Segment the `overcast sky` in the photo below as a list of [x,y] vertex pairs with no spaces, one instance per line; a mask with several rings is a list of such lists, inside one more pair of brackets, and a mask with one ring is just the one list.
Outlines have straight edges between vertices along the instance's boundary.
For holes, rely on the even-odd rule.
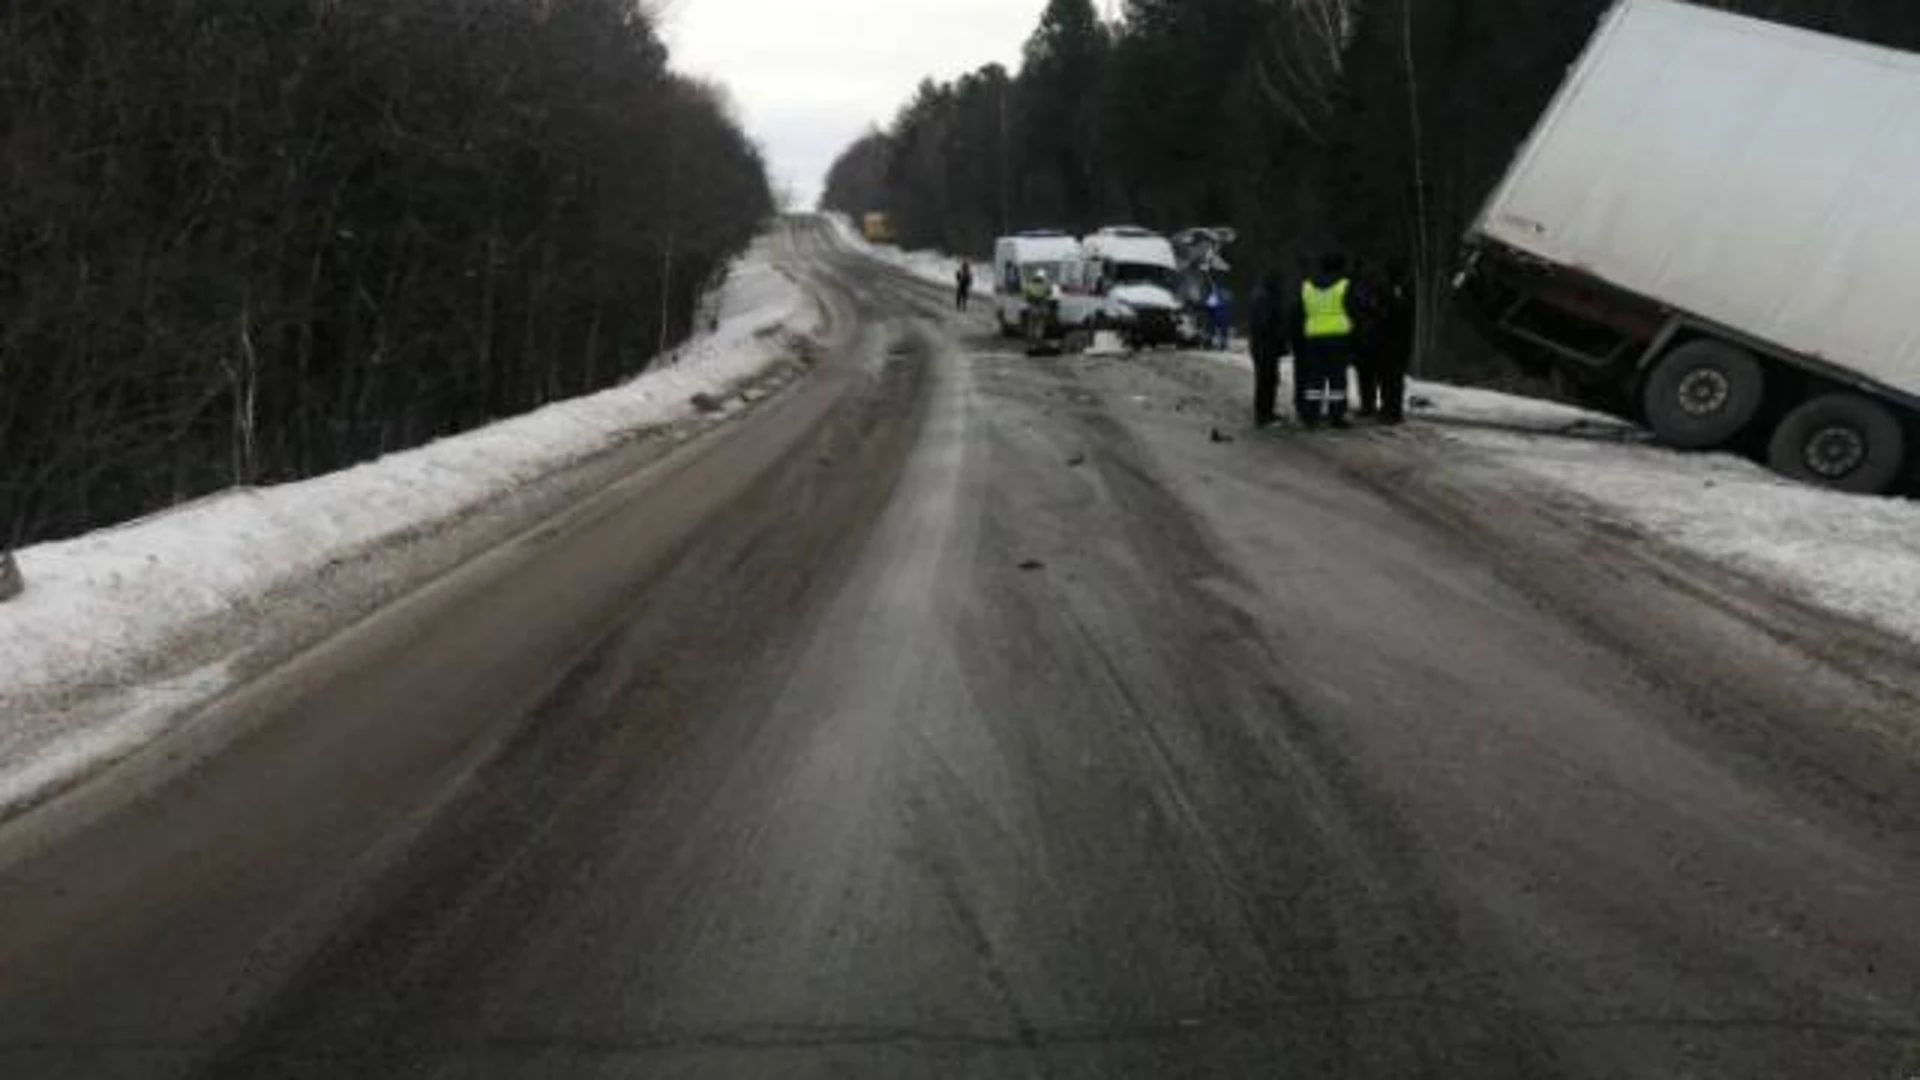
[[947,80],[995,60],[1016,69],[1021,46],[1034,29],[1047,0],[669,0],[663,27],[679,71],[716,79],[730,88],[750,131],[766,151],[776,184],[790,186],[802,207],[812,207],[825,174],[838,152],[870,126],[887,124],[924,76]]

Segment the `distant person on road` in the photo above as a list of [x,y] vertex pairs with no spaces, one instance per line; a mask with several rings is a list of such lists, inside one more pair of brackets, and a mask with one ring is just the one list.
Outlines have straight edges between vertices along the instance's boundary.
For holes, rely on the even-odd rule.
[[1321,259],[1317,270],[1304,281],[1288,322],[1295,360],[1295,404],[1302,424],[1310,429],[1347,427],[1348,385],[1358,324],[1355,315],[1359,306],[1345,256],[1331,253]]
[[1280,273],[1270,272],[1262,277],[1255,289],[1249,314],[1250,346],[1255,375],[1254,402],[1254,421],[1257,428],[1269,427],[1276,421],[1281,359],[1289,337],[1283,325],[1288,305],[1284,301],[1285,283]]
[[1226,289],[1217,282],[1212,282],[1209,287],[1206,299],[1206,310],[1208,321],[1208,346],[1214,350],[1225,351],[1230,347],[1231,329],[1231,317],[1230,298]]
[[1360,417],[1378,417],[1384,424],[1397,425],[1404,423],[1408,376],[1415,342],[1415,303],[1406,260],[1397,258],[1390,261],[1379,286],[1369,291],[1359,369]]
[[968,310],[975,277],[969,261],[963,260],[955,273],[956,293],[956,306],[959,311],[964,312]]

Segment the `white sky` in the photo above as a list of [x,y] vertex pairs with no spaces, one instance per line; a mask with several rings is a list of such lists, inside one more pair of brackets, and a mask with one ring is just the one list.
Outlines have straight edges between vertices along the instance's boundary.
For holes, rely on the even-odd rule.
[[801,207],[810,208],[817,199],[824,176],[839,151],[871,126],[888,124],[924,77],[947,80],[996,60],[1016,70],[1021,47],[1036,25],[1047,0],[666,0],[663,27],[677,70],[722,81],[731,91],[749,130],[765,150],[776,185],[789,186]]

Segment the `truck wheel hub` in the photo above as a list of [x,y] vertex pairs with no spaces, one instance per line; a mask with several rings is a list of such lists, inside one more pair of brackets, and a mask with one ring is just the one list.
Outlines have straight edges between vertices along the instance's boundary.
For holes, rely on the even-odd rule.
[[1680,405],[1685,412],[1694,417],[1706,417],[1715,415],[1726,409],[1733,395],[1731,382],[1723,371],[1713,368],[1700,368],[1689,372],[1681,382],[1678,391]]
[[1816,474],[1829,479],[1843,478],[1858,468],[1865,462],[1868,455],[1866,440],[1859,432],[1849,427],[1835,426],[1817,431],[1808,441],[1806,451],[1807,466]]

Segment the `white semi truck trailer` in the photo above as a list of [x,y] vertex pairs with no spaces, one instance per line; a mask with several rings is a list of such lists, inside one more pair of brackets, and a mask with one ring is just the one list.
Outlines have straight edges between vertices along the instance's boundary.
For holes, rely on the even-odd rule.
[[1641,420],[1666,442],[1686,449],[1753,448],[1783,474],[1851,492],[1882,492],[1910,478],[1909,450],[1920,440],[1920,56],[1776,25],[1674,0],[1620,0],[1472,227],[1457,290],[1483,327],[1528,366],[1552,370],[1584,396]]

